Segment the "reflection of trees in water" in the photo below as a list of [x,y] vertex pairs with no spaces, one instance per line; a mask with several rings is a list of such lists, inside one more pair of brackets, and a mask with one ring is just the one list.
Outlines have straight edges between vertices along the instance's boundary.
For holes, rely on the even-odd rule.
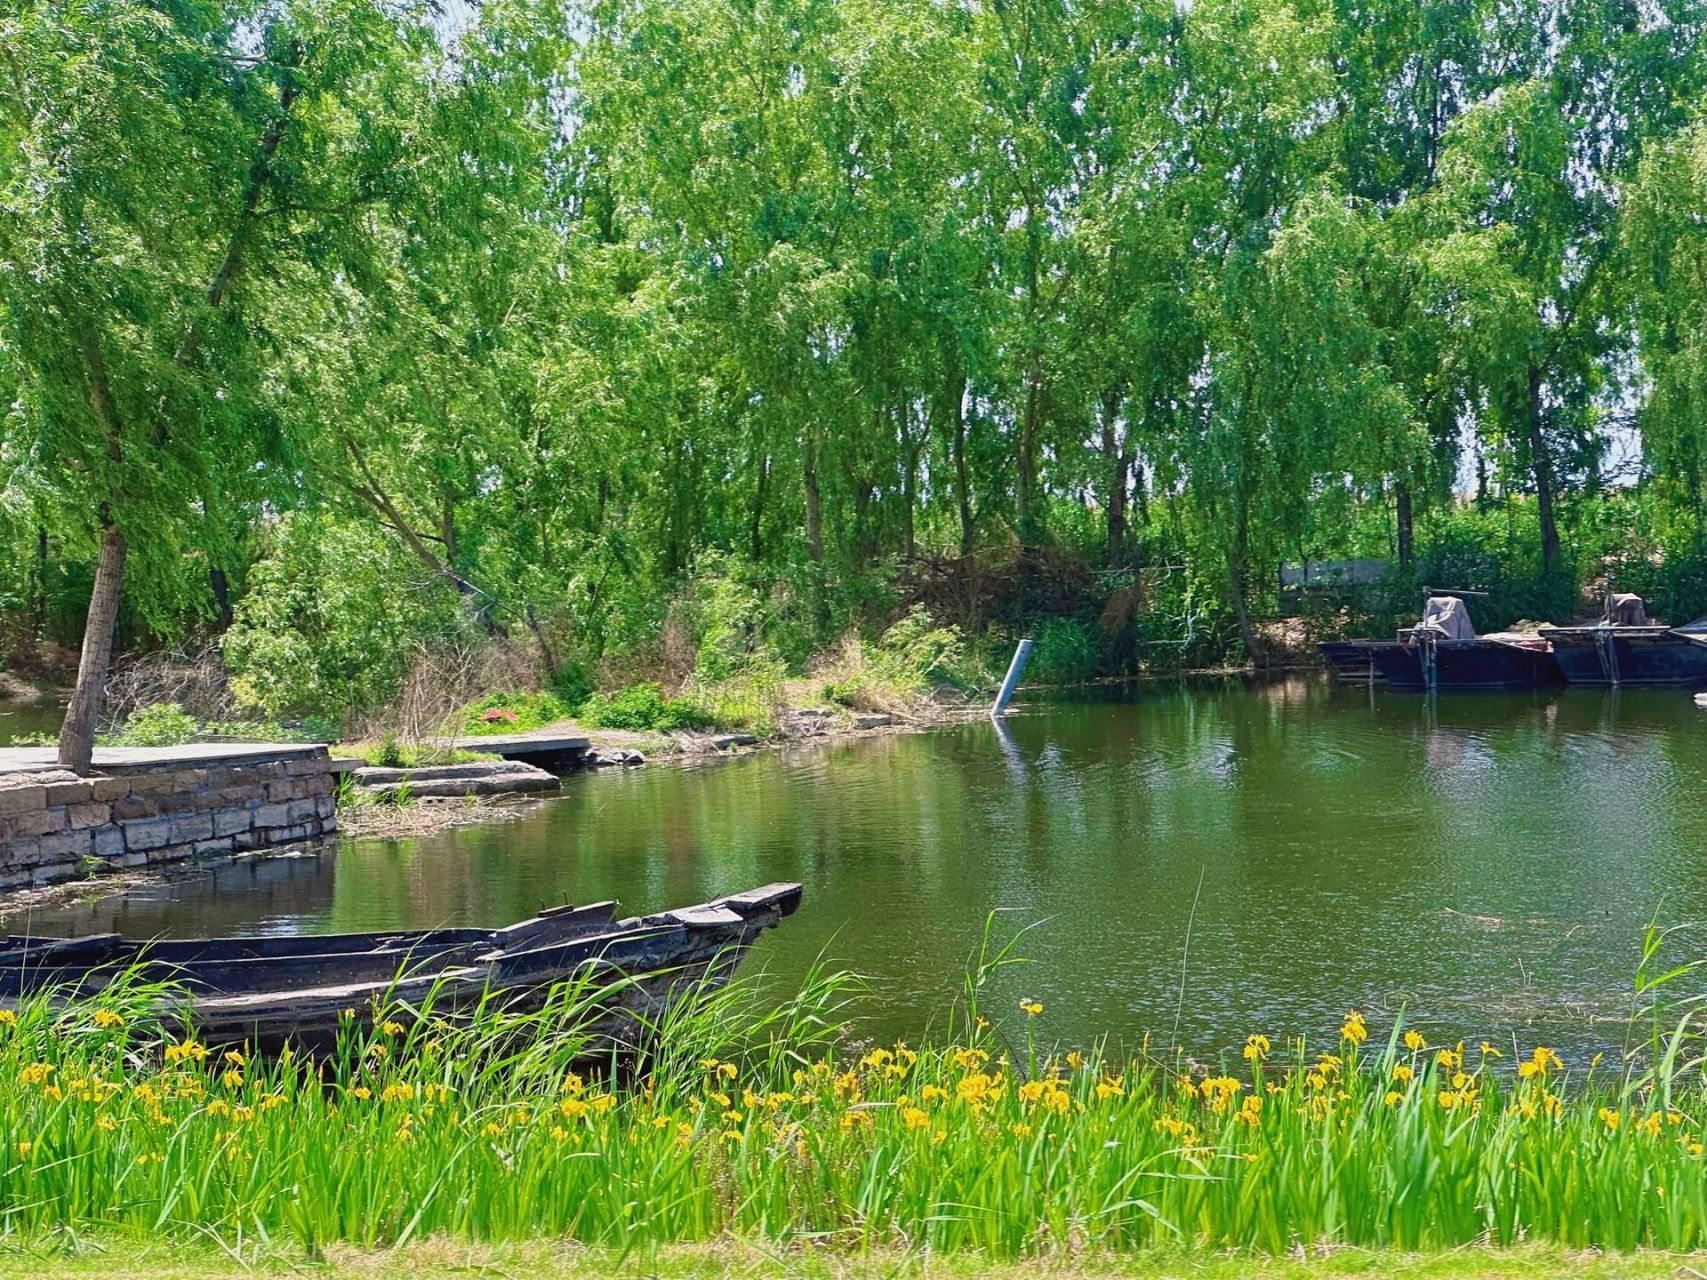
[[1321,681],[1318,676],[1299,673],[1290,673],[1283,676],[1268,679],[1257,683],[1254,687],[1256,693],[1266,702],[1282,706],[1307,702],[1316,697]]
[[[761,943],[757,957],[784,977],[801,972],[822,952],[878,979],[881,1002],[867,1028],[882,1034],[912,1033],[953,995],[990,910],[1010,909],[1005,926],[1049,919],[1023,946],[1036,964],[1002,976],[990,1004],[1009,1008],[1022,992],[1044,996],[1050,1036],[1169,1034],[1179,987],[1181,949],[1201,874],[1184,1009],[1184,1042],[1210,1051],[1251,1031],[1332,1031],[1347,1006],[1406,995],[1457,1018],[1467,1006],[1492,1011],[1456,1029],[1492,1033],[1501,1011],[1597,1000],[1628,987],[1630,958],[1621,947],[1662,896],[1673,919],[1707,902],[1707,807],[1693,802],[1707,769],[1688,749],[1701,728],[1668,702],[1621,693],[1614,724],[1604,694],[1429,699],[1295,678],[1265,686],[1153,687],[1125,702],[1037,708],[1006,721],[751,756],[694,769],[659,767],[570,778],[563,795],[512,821],[403,842],[353,842],[299,883],[182,890],[182,901],[85,916],[87,929],[234,933],[295,916],[340,930],[462,922],[504,924],[557,902],[619,898],[629,911],[648,911],[778,879],[806,884],[803,910]],[[1476,916],[1515,922],[1491,928],[1465,923]],[[1611,749],[1612,738],[1631,737],[1641,750]]]
[[64,717],[65,702],[56,694],[26,701],[0,698],[0,747],[15,741],[20,737],[43,733],[56,734]]
[[293,932],[326,920],[333,906],[335,856],[329,848],[322,855],[258,857],[196,869],[179,868],[169,873],[172,878],[125,896],[111,897],[45,912],[8,917],[6,930],[82,935],[116,931],[136,938],[214,936],[270,931]]

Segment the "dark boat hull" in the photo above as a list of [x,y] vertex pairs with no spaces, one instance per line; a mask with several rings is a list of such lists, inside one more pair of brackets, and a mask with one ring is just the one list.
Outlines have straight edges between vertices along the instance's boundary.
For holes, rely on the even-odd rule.
[[1372,646],[1383,642],[1356,640],[1352,641],[1324,642],[1318,644],[1318,650],[1340,681],[1359,684],[1382,683],[1385,679],[1371,651]]
[[[1563,683],[1563,676],[1551,652],[1488,640],[1433,640],[1433,688],[1440,691],[1515,691]],[[1430,688],[1427,644],[1387,642],[1375,649],[1375,657],[1390,687],[1404,691],[1424,691]]]
[[110,935],[84,940],[8,939],[0,943],[0,1009],[41,991],[66,999],[92,997],[122,974],[176,984],[162,1015],[209,1046],[246,1045],[255,1052],[273,1052],[287,1045],[312,1054],[330,1052],[350,1025],[429,1008],[435,1016],[457,1017],[485,1003],[518,1013],[539,1009],[566,983],[578,984],[602,1040],[597,1052],[623,1047],[625,1031],[653,1019],[686,989],[725,982],[756,937],[798,908],[801,886],[780,883],[678,911],[616,921],[612,903],[552,912],[501,930],[444,930],[384,935],[134,943]]
[[1570,683],[1597,686],[1617,685],[1686,688],[1707,687],[1707,645],[1667,627],[1575,627],[1571,628],[1544,628],[1541,634],[1551,642],[1563,673]]

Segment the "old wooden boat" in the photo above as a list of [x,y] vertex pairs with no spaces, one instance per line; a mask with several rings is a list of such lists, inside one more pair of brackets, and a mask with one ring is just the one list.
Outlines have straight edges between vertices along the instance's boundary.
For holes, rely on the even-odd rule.
[[1640,596],[1620,592],[1611,596],[1599,621],[1540,629],[1540,634],[1550,642],[1565,677],[1570,683],[1596,686],[1707,687],[1707,618],[1674,628],[1650,619]]
[[[1547,640],[1539,634],[1504,632],[1477,636],[1462,600],[1454,593],[1428,596],[1422,619],[1416,626],[1401,630],[1395,640],[1350,642],[1360,646],[1356,656],[1379,672],[1377,678],[1393,689],[1405,691],[1485,691],[1518,690],[1562,683],[1564,679]],[[1339,665],[1323,648],[1325,657]]]
[[378,1010],[430,1009],[451,1017],[494,998],[512,1012],[538,1009],[562,983],[582,983],[611,1023],[655,1015],[687,987],[723,982],[758,935],[798,909],[802,891],[798,884],[782,883],[659,914],[617,919],[614,902],[555,908],[503,929],[458,928],[346,935],[138,941],[115,934],[69,939],[12,936],[0,940],[0,1009],[40,991],[65,1000],[93,996],[117,980],[169,983],[171,1005],[160,1011],[209,1046],[245,1044],[264,1053],[289,1044],[302,1051],[329,1052],[349,1019],[372,1020]]

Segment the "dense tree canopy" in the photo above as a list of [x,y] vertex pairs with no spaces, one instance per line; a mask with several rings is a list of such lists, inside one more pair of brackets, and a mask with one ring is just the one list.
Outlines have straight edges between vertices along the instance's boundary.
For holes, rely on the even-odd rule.
[[[1387,555],[1403,574],[1440,547],[1470,488],[1531,582],[1535,611],[1571,609],[1599,504],[1635,504],[1665,558],[1698,557],[1707,445],[1707,72],[1701,0],[964,0],[586,0],[501,0],[445,11],[403,0],[6,0],[0,17],[0,607],[34,636],[80,627],[96,559],[125,577],[126,634],[234,626],[233,654],[290,646],[303,564],[377,566],[431,604],[405,611],[505,633],[526,627],[582,658],[657,640],[671,593],[711,555],[810,643],[921,572],[973,575],[981,555],[1059,578],[1062,560],[1116,577],[1183,563],[1184,618],[1226,612],[1229,640],[1249,647],[1280,561],[1344,553]],[[1612,446],[1639,439],[1641,474],[1609,475]]]

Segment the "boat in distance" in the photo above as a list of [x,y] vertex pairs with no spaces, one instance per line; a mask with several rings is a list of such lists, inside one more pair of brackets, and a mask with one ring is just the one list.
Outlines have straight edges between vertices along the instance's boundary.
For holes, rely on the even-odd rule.
[[1317,647],[1341,680],[1383,684],[1400,691],[1513,691],[1563,683],[1564,677],[1544,636],[1525,632],[1503,632],[1477,635],[1459,594],[1428,595],[1420,623],[1400,631],[1396,639],[1329,642]]
[[379,1010],[431,1008],[434,1014],[463,1015],[487,999],[511,1013],[538,1010],[563,983],[586,982],[608,1031],[657,1015],[688,990],[725,982],[757,936],[796,911],[803,893],[800,884],[777,883],[690,907],[618,920],[613,902],[557,907],[503,929],[455,928],[341,935],[142,941],[111,934],[72,939],[13,936],[0,938],[0,1009],[43,992],[58,1000],[91,998],[116,980],[170,983],[173,1003],[162,1015],[208,1046],[246,1045],[257,1052],[333,1050],[352,1016],[369,1023]]
[[1599,622],[1540,628],[1540,635],[1549,642],[1568,682],[1594,686],[1707,687],[1707,618],[1672,628],[1648,618],[1642,598],[1631,593],[1612,594]]

